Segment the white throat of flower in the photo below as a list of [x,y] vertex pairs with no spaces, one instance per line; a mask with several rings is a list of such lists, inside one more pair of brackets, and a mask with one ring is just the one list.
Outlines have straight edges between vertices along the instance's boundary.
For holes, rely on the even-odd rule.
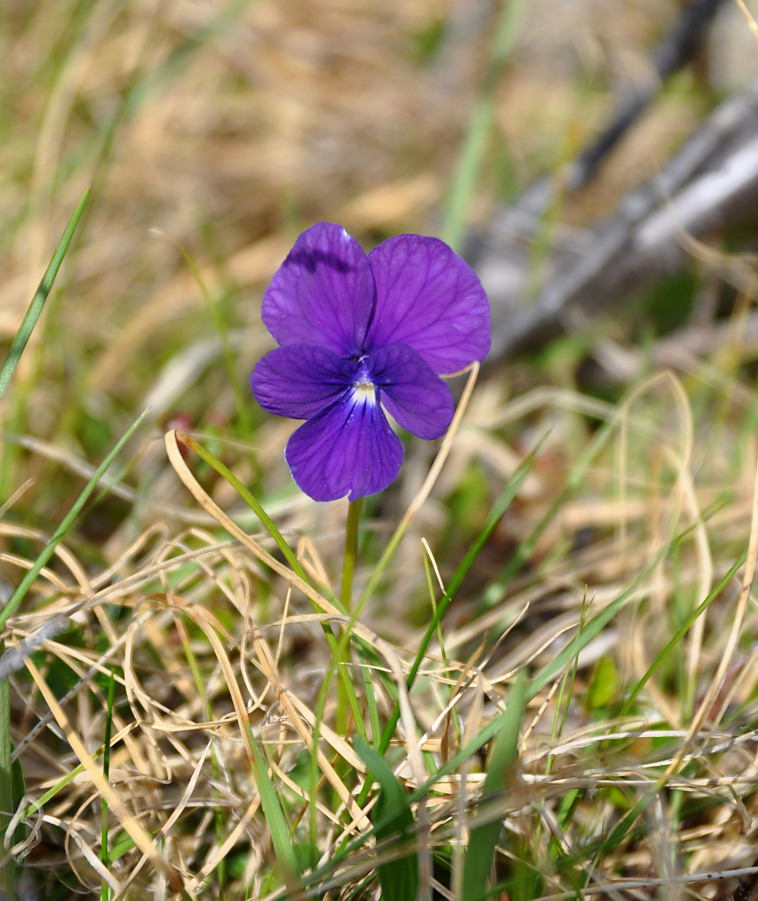
[[369,380],[364,375],[361,379],[353,384],[353,397],[356,402],[364,403],[375,404],[376,400],[376,386]]

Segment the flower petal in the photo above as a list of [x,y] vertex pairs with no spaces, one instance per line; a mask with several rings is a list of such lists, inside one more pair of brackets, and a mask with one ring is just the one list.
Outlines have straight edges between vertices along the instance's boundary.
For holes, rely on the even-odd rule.
[[269,331],[280,345],[309,343],[327,347],[343,355],[357,355],[361,350],[374,303],[375,291],[372,274],[365,253],[357,242],[341,226],[320,222],[301,234],[289,254],[276,273],[264,296],[262,304],[262,318]]
[[421,354],[436,373],[451,373],[461,370],[475,360],[483,361],[490,348],[490,317],[487,297],[474,271],[443,242],[434,238],[415,235],[402,235],[388,239],[377,246],[368,256],[376,284],[376,307],[366,340],[367,350],[399,343],[408,345]]
[[439,438],[447,429],[454,414],[454,401],[448,386],[435,374],[429,365],[414,349],[402,344],[396,344],[374,351],[369,357],[368,362],[372,381],[380,390],[381,402],[393,418],[404,428],[418,436],[427,439]]
[[354,376],[360,364],[321,347],[298,344],[278,348],[263,357],[255,367],[251,377],[251,388],[259,404],[268,412],[297,419],[309,419],[331,404],[352,385]]
[[293,477],[303,491],[316,501],[329,501],[349,495],[350,501],[381,491],[393,481],[399,472],[403,457],[402,444],[389,425],[385,415],[378,403],[367,400],[357,402],[351,397],[347,397],[329,407],[297,429],[291,437],[286,448],[285,456]]

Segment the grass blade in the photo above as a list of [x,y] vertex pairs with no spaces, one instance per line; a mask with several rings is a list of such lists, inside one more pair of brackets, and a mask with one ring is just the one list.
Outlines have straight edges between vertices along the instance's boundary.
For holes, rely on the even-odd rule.
[[0,371],[0,399],[2,398],[41,314],[63,260],[90,195],[91,187],[88,187],[78,204],[66,227],[43,277],[34,295],[21,324],[15,336],[5,361]]
[[[14,812],[24,793],[23,775],[19,761],[12,762],[13,745],[10,732],[10,683],[4,679],[0,684],[0,834],[5,835]],[[16,898],[15,888],[17,883],[17,867],[12,855],[2,866],[2,884],[4,891],[2,897],[12,901]],[[13,841],[23,838],[23,831],[19,826]]]
[[[483,787],[483,799],[492,799],[507,790],[511,768],[518,755],[519,730],[525,703],[525,678],[522,670],[514,684],[507,707],[498,719],[498,730]],[[464,862],[462,901],[474,901],[485,897],[502,824],[500,817],[472,829]]]
[[177,430],[176,432],[177,440],[195,453],[229,483],[255,514],[263,526],[270,535],[294,572],[306,582],[309,578],[296,556],[267,512],[255,497],[232,472],[229,468],[222,463],[217,457],[185,433]]
[[83,490],[66,515],[45,547],[38,556],[33,565],[27,572],[0,613],[0,630],[14,613],[23,600],[27,592],[45,565],[53,555],[58,545],[66,535],[102,477],[125,444],[142,422],[148,411],[146,410],[136,419],[112,449],[92,476]]
[[[365,763],[370,774],[379,785],[379,797],[373,815],[377,842],[394,838],[398,843],[409,842],[414,824],[414,818],[407,793],[384,759],[359,737],[355,740],[355,749]],[[377,865],[377,872],[381,888],[381,898],[396,901],[416,901],[419,879],[419,868],[416,850],[400,855]]]
[[[447,610],[464,579],[507,510],[534,467],[541,444],[540,442],[521,463],[494,503],[482,529],[458,567],[438,604],[437,608],[418,649],[407,679],[407,687],[410,691],[424,659],[428,648]],[[399,705],[396,703],[382,737],[380,752],[387,751],[400,715]]]
[[494,38],[491,57],[480,95],[472,111],[460,158],[447,201],[443,239],[455,249],[459,247],[463,235],[468,207],[476,185],[493,120],[495,93],[500,77],[520,34],[523,19],[530,0],[512,0],[503,5]]
[[[113,672],[111,671],[108,682],[105,730],[103,749],[103,776],[108,781],[110,774],[110,762],[113,716],[115,680]],[[108,806],[106,798],[101,798],[101,859],[106,868],[111,865],[110,851],[108,840]],[[111,894],[111,888],[104,879],[101,884],[101,901],[109,901]]]
[[279,867],[284,867],[283,878],[291,878],[297,876],[300,871],[299,863],[284,813],[281,806],[273,783],[268,773],[266,761],[253,735],[252,728],[247,724],[248,739],[254,756],[255,765],[253,776],[259,795]]

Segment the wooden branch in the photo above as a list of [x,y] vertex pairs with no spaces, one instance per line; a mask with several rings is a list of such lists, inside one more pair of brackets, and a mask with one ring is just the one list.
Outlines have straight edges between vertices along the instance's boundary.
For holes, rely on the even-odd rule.
[[519,204],[498,217],[486,234],[475,237],[466,254],[479,274],[490,297],[493,313],[493,347],[488,363],[495,363],[538,348],[570,329],[577,313],[595,315],[612,311],[627,295],[683,268],[692,254],[693,242],[755,216],[758,205],[758,79],[737,96],[723,103],[654,179],[623,197],[614,215],[584,230],[576,230],[563,238],[547,263],[545,278],[532,303],[522,305],[529,270],[529,246],[557,186],[545,179],[528,190]]

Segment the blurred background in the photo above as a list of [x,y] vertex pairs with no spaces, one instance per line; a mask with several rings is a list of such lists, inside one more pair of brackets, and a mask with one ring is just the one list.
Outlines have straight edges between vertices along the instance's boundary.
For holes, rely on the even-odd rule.
[[[291,490],[281,451],[292,424],[262,418],[248,391],[249,371],[272,342],[259,322],[260,300],[268,280],[301,230],[318,220],[339,221],[368,247],[393,232],[438,233],[464,248],[471,228],[487,241],[491,220],[516,203],[536,178],[558,174],[609,123],[620,97],[656,83],[651,55],[691,4],[666,0],[508,0],[319,0],[214,0],[97,0],[9,1],[0,13],[0,190],[3,302],[0,308],[0,340],[7,347],[69,215],[88,183],[94,192],[41,322],[3,409],[2,497],[35,478],[16,510],[41,527],[58,521],[80,479],[75,468],[96,462],[139,412],[150,404],[151,436],[133,467],[138,491],[169,506],[181,497],[171,474],[162,486],[162,430],[172,422],[239,446],[224,450],[240,478],[268,494]],[[756,41],[737,2],[710,3],[714,14],[691,60],[661,87],[646,112],[604,161],[592,183],[552,208],[550,237],[537,242],[534,260],[550,253],[550,244],[614,212],[623,193],[655,176],[720,102],[742,90],[758,72]],[[527,360],[489,373],[506,396],[536,381],[575,372]],[[105,539],[125,512],[117,506],[92,517],[85,528]]]

